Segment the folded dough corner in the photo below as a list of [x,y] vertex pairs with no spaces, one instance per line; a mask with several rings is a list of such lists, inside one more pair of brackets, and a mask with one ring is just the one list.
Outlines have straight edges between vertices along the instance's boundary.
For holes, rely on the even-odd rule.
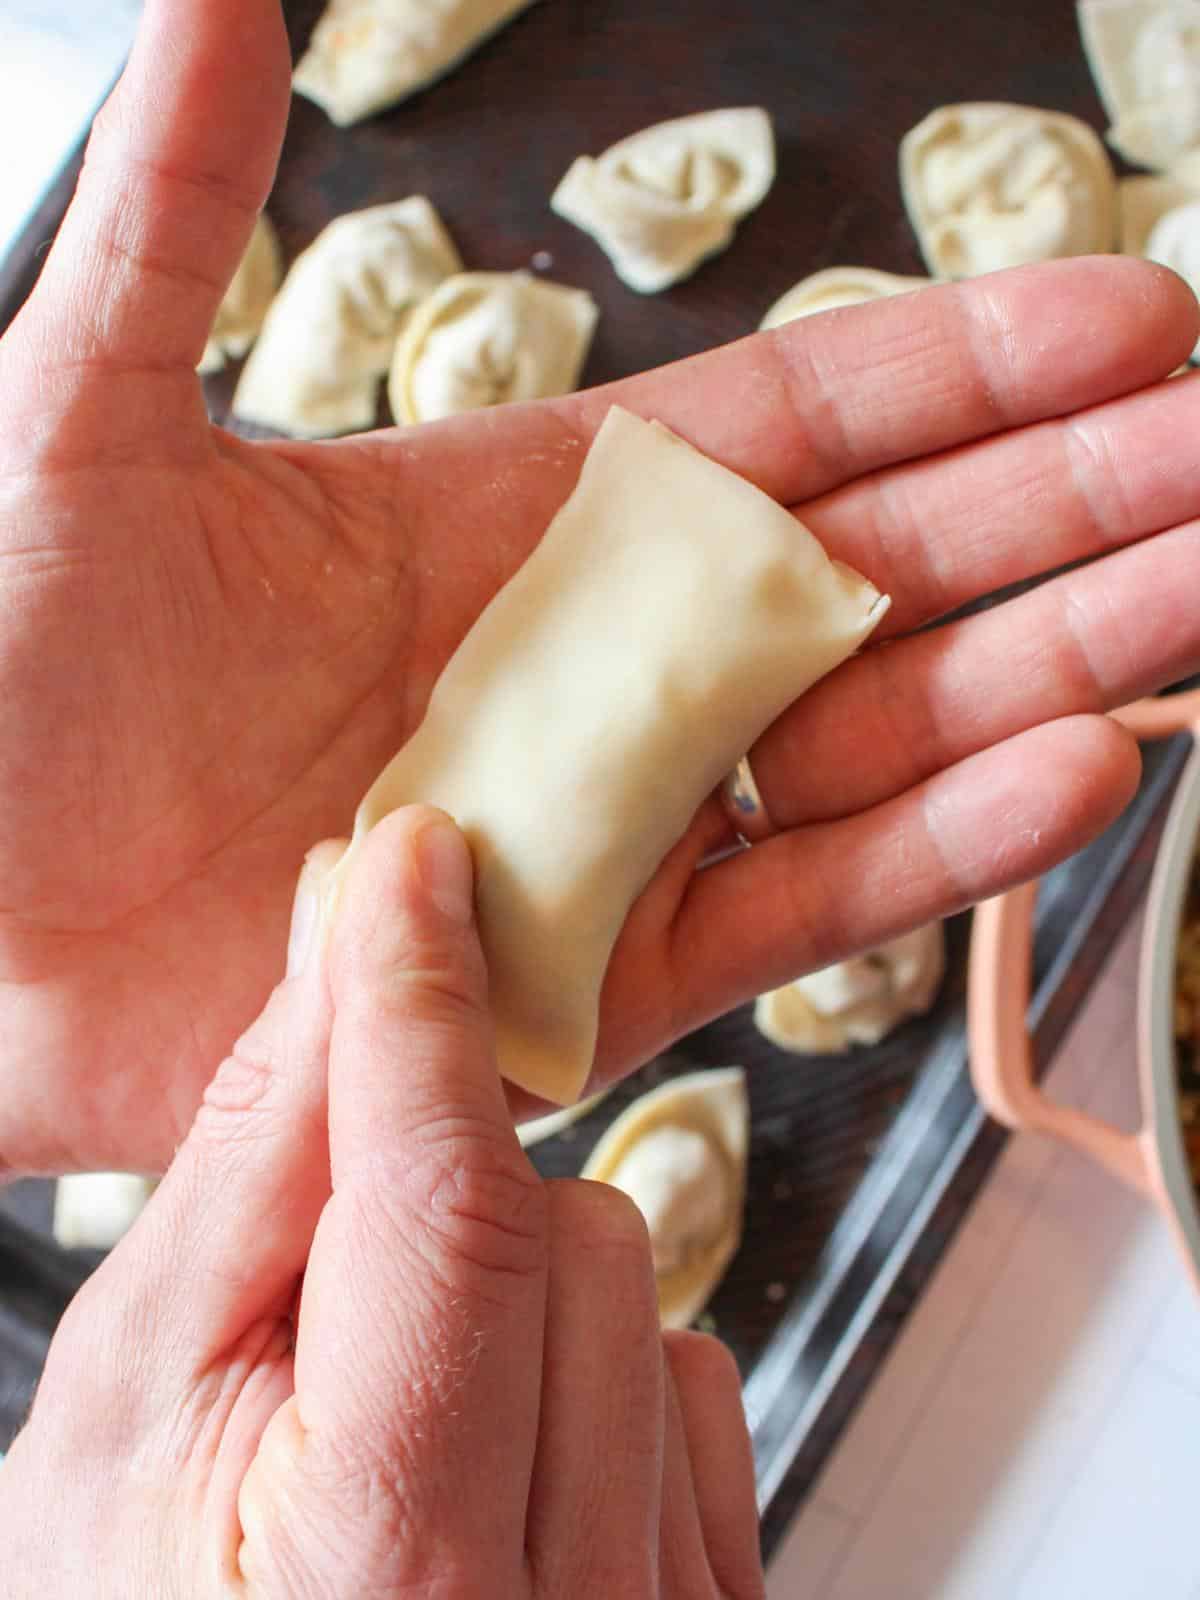
[[577,484],[534,552],[485,609],[439,677],[421,726],[373,784],[358,809],[352,843],[330,886],[331,908],[367,832],[388,812],[416,801],[440,807],[456,819],[474,851],[479,928],[487,960],[501,1071],[511,1082],[560,1105],[579,1098],[594,1059],[601,985],[614,943],[632,904],[709,793],[746,749],[793,700],[854,652],[882,616],[888,603],[872,584],[826,554],[811,533],[769,497],[660,426],[613,407],[596,435]]

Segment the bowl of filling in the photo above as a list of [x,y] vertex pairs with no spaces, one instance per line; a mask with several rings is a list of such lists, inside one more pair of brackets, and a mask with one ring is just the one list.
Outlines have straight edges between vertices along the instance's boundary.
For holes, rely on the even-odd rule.
[[1035,1064],[1026,1019],[1030,993],[1036,883],[1026,884],[975,909],[968,977],[968,1030],[972,1077],[981,1100],[992,1115],[1012,1129],[1045,1133],[1075,1147],[1151,1200],[1165,1215],[1193,1280],[1200,1289],[1200,945],[1200,689],[1136,703],[1113,714],[1142,741],[1190,731],[1195,745],[1178,781],[1156,857],[1148,898],[1139,963],[1137,1031],[1141,1126],[1129,1133],[1080,1110],[1051,1100],[1035,1080]]

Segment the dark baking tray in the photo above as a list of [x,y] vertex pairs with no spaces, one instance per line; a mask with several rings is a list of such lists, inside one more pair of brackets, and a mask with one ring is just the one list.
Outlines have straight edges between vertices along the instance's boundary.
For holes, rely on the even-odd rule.
[[[431,195],[472,267],[514,268],[551,258],[550,276],[588,288],[602,307],[599,330],[584,378],[593,384],[696,352],[752,331],[769,303],[805,273],[843,261],[914,273],[922,268],[900,204],[894,163],[899,137],[936,104],[965,98],[1014,100],[1073,112],[1102,127],[1067,0],[1009,0],[1003,7],[931,0],[884,8],[866,1],[749,0],[734,12],[724,0],[541,0],[447,80],[392,112],[350,130],[335,130],[312,104],[295,99],[271,210],[289,259],[336,213],[418,191]],[[793,1060],[766,1045],[743,1010],[702,1030],[620,1090],[598,1112],[534,1154],[545,1173],[574,1173],[600,1129],[629,1098],[662,1075],[696,1065],[741,1062],[750,1068],[753,1134],[745,1243],[710,1308],[713,1327],[734,1349],[744,1374],[768,1551],[818,1469],[977,1187],[1002,1137],[979,1113],[966,1073],[963,1027],[967,918],[950,924],[950,972],[934,1012],[877,1047],[836,1059]],[[711,106],[764,103],[777,126],[780,176],[763,206],[741,225],[734,246],[668,293],[645,299],[622,287],[593,242],[551,214],[545,201],[570,159],[653,121]],[[1108,836],[1053,875],[1038,906],[1037,1050],[1045,1056],[1061,1035],[1148,874],[1154,834],[1187,741],[1150,750],[1139,798]],[[0,1446],[23,1415],[53,1323],[94,1258],[64,1255],[46,1240],[49,1186],[24,1183],[0,1200]],[[27,294],[79,170],[76,157],[0,273],[0,325]],[[306,38],[320,0],[285,5],[295,47]],[[213,416],[226,421],[233,373],[208,386]]]

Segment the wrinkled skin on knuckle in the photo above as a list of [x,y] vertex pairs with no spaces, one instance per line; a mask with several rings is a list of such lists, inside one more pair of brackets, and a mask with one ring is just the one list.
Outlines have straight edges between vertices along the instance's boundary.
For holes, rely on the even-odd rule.
[[506,1279],[527,1279],[544,1271],[546,1254],[547,1200],[544,1186],[514,1140],[504,1138],[502,1131],[459,1116],[431,1113],[430,1119],[405,1139],[409,1157],[380,1160],[366,1181],[354,1184],[353,1203],[360,1211],[359,1226],[368,1226],[414,1251],[454,1296],[504,1298]]
[[291,997],[286,984],[280,984],[272,994],[263,1014],[234,1044],[205,1089],[193,1123],[193,1136],[217,1143],[260,1139],[285,1109],[286,1087],[298,1042],[293,1040],[287,1013]]

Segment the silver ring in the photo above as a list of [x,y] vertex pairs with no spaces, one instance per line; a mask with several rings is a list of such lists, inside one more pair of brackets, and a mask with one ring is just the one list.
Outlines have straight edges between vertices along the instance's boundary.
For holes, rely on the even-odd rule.
[[746,844],[755,844],[771,836],[775,831],[752,771],[748,757],[743,756],[732,771],[722,782],[719,793],[725,811],[735,831]]

